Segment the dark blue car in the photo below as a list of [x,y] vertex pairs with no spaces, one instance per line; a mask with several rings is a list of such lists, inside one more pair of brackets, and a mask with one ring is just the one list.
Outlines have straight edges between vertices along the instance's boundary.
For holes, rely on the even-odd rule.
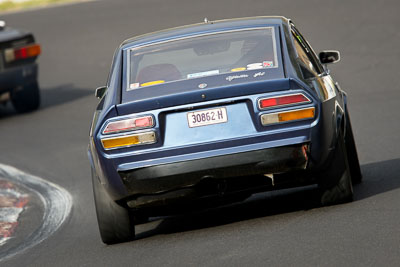
[[325,64],[339,62],[339,52],[330,50],[316,55],[309,44],[290,20],[283,17],[254,17],[201,23],[144,35],[127,40],[116,50],[107,86],[96,89],[96,94],[101,100],[95,112],[90,133],[89,156],[92,170],[94,194],[99,227],[103,242],[108,244],[134,239],[134,225],[145,221],[150,216],[165,215],[184,210],[242,200],[257,192],[314,184],[318,184],[320,204],[327,205],[351,201],[353,196],[352,183],[361,182],[361,174],[348,111],[346,94],[330,76]]

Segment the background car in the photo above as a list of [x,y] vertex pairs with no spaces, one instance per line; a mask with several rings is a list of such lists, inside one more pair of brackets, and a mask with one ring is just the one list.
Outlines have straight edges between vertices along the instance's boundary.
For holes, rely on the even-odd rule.
[[323,205],[352,201],[353,195],[352,183],[361,182],[361,174],[347,104],[347,95],[332,78],[325,65],[339,61],[339,52],[330,50],[321,52],[318,57],[290,19],[282,17],[255,17],[209,22],[177,28],[137,37],[125,41],[115,53],[107,86],[98,88],[95,93],[101,100],[95,112],[90,133],[89,158],[91,163],[93,187],[100,233],[103,241],[108,244],[132,239],[135,235],[134,225],[143,222],[150,216],[168,214],[184,209],[192,209],[204,203],[215,205],[242,200],[256,192],[315,184],[319,187],[319,202]]
[[26,112],[38,109],[40,102],[40,93],[37,79],[38,75],[38,67],[36,61],[41,52],[41,47],[36,42],[32,33],[5,26],[5,22],[0,21],[0,48],[1,52],[0,61],[0,103],[4,104],[10,99],[15,109],[19,112]]

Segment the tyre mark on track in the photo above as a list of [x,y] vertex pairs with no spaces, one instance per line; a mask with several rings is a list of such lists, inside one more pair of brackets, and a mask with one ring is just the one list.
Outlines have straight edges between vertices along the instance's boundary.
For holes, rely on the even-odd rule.
[[18,184],[28,189],[32,194],[36,194],[42,202],[44,209],[42,223],[39,228],[29,235],[23,243],[17,246],[9,248],[8,250],[0,252],[0,261],[7,259],[32,247],[38,244],[47,238],[57,230],[67,218],[71,211],[72,207],[72,196],[63,188],[39,177],[28,174],[8,165],[0,164],[0,177],[4,178],[13,183]]

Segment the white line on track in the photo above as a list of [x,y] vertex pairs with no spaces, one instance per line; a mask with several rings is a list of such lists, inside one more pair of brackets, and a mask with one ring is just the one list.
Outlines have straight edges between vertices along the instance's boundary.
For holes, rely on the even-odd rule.
[[38,244],[47,238],[57,230],[67,218],[71,211],[72,207],[72,197],[65,189],[55,184],[45,180],[39,177],[28,174],[8,165],[0,164],[0,177],[4,178],[16,184],[20,184],[28,189],[39,197],[44,207],[44,212],[41,226],[26,238],[25,242],[15,247],[13,247],[5,251],[0,252],[0,261],[7,259],[32,247]]

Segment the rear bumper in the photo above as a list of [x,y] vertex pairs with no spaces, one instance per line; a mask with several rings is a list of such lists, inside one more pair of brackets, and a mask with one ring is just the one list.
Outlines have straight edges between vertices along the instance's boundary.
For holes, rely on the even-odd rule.
[[[308,144],[300,144],[288,146],[278,147],[206,158],[172,163],[147,167],[119,172],[120,177],[130,196],[127,204],[131,207],[151,206],[162,203],[166,203],[166,201],[189,196],[201,197],[208,194],[218,193],[217,190],[227,190],[227,188],[217,188],[221,187],[220,182],[223,181],[224,187],[226,182],[233,181],[240,181],[241,186],[234,188],[230,188],[234,191],[241,191],[247,187],[252,187],[256,186],[255,182],[258,181],[262,185],[264,181],[271,185],[271,179],[263,175],[266,174],[276,174],[306,169],[308,158],[306,152],[308,148]],[[207,184],[211,184],[217,187],[215,191],[207,189]]]
[[28,64],[0,71],[0,93],[9,92],[20,86],[23,86],[34,82],[37,80],[38,68],[37,62],[36,63]]

